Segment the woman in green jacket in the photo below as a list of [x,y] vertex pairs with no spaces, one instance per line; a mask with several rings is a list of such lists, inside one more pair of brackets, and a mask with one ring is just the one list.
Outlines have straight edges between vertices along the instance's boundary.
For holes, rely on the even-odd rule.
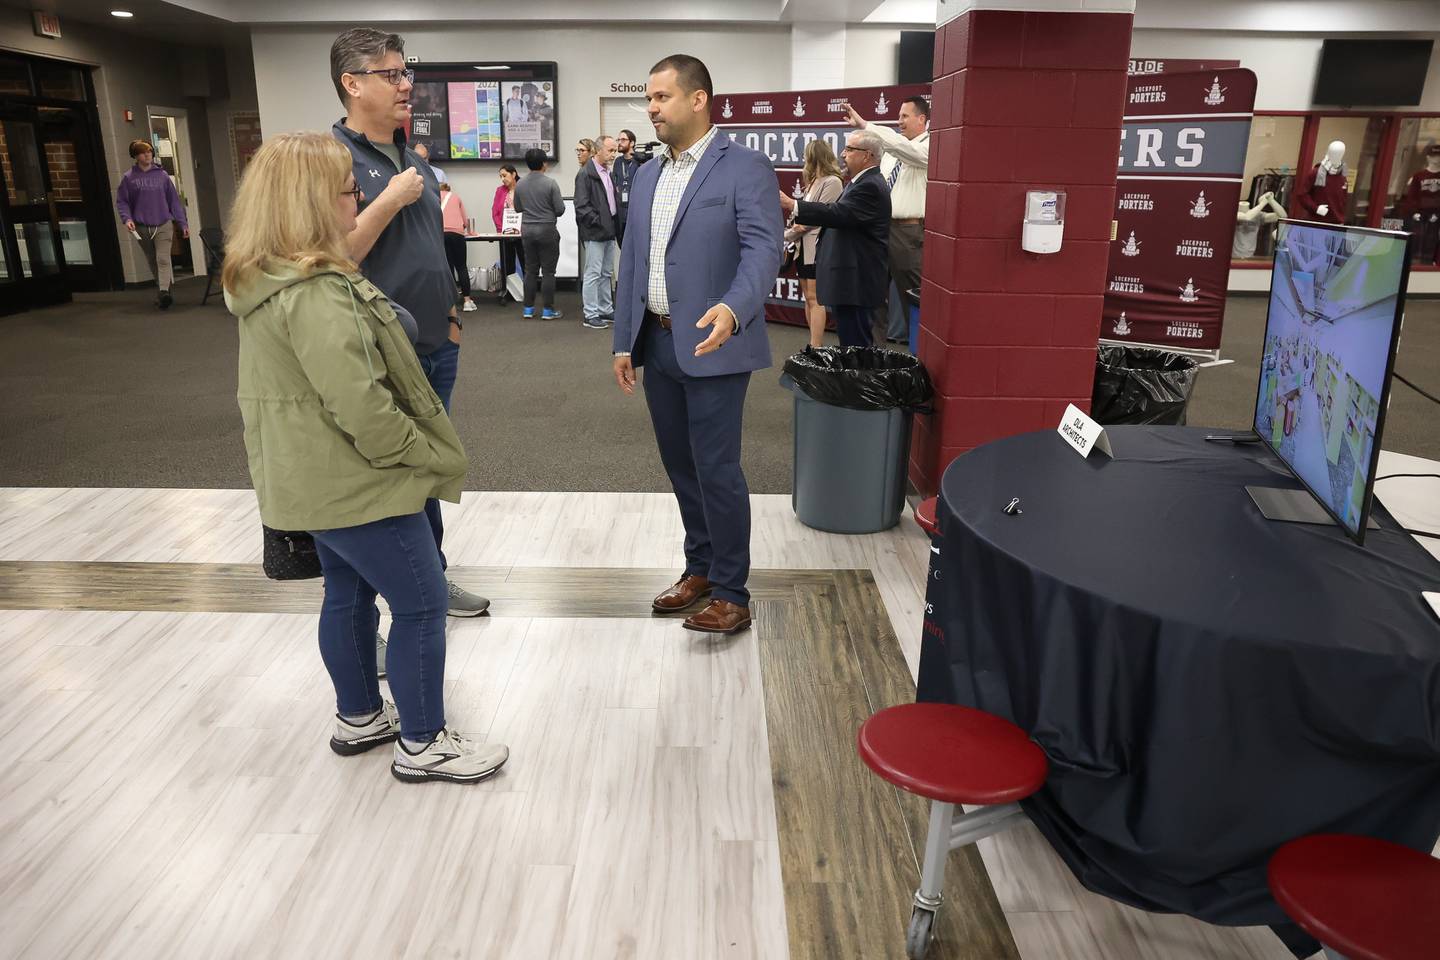
[[[239,398],[249,465],[263,523],[274,528],[312,532],[325,578],[318,643],[337,696],[337,717],[331,747],[346,756],[395,741],[392,773],[403,781],[477,782],[495,773],[508,759],[507,747],[477,742],[446,728],[443,697],[447,587],[436,541],[423,507],[430,496],[458,502],[467,460],[459,440],[414,351],[415,322],[361,275],[346,253],[345,237],[355,226],[359,198],[349,153],[328,134],[280,135],[266,142],[246,169],[235,203],[223,277],[227,306],[239,319]],[[384,596],[393,615],[386,664],[394,705],[381,699],[376,655],[377,593]]]

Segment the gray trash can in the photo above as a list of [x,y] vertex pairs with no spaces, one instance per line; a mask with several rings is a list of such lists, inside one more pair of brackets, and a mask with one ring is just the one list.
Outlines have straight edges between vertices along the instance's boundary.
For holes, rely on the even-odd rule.
[[904,507],[913,410],[928,402],[933,392],[927,374],[914,357],[886,349],[853,347],[808,349],[788,359],[781,382],[794,394],[794,462],[792,506],[799,521],[810,527],[831,533],[858,534],[879,532],[898,524]]

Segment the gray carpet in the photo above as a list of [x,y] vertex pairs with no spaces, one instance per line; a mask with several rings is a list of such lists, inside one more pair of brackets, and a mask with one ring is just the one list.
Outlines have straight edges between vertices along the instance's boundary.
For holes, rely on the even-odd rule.
[[[84,296],[74,304],[0,318],[0,486],[182,487],[240,488],[249,484],[235,400],[236,328],[217,297],[200,308],[201,280],[177,285],[177,305],[166,314],[153,310],[153,290]],[[581,328],[576,294],[561,292],[559,305],[568,317],[555,323],[522,322],[516,307],[499,308],[483,301],[480,311],[468,315],[453,417],[472,459],[468,489],[567,491],[668,491],[641,396],[623,398],[610,379],[610,334]],[[805,344],[799,328],[769,327],[777,367],[754,377],[747,402],[744,466],[754,493],[789,493],[791,472],[791,397],[777,385],[779,361]],[[1230,301],[1223,354],[1238,362],[1202,371],[1191,406],[1190,423],[1243,429],[1250,420],[1265,300],[1238,296]],[[1388,449],[1440,459],[1437,408],[1397,383],[1383,442]],[[1440,393],[1440,301],[1412,302],[1398,365],[1402,373]]]

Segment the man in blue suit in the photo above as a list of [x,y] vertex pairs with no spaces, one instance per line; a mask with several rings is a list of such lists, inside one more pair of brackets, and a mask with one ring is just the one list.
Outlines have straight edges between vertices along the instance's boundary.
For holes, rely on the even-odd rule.
[[741,466],[741,427],[745,395],[751,373],[772,364],[763,308],[781,262],[783,225],[776,174],[765,156],[731,141],[709,122],[712,82],[706,66],[694,57],[674,54],[651,68],[646,95],[657,138],[669,148],[639,170],[633,183],[615,301],[614,374],[622,392],[634,394],[635,368],[645,366],[644,390],[662,460],[677,497],[685,529],[686,568],[680,579],[652,601],[656,614],[679,614],[709,595],[710,603],[684,621],[686,629],[730,635],[751,626],[748,589],[750,524],[748,490]]

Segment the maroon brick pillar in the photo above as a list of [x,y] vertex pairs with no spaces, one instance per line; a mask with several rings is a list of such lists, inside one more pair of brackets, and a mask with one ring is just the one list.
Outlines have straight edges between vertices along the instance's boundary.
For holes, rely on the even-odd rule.
[[[1078,3],[1056,10],[974,9],[975,0],[941,3],[942,17],[965,8],[937,28],[923,272],[919,355],[937,385],[934,415],[917,417],[910,466],[911,480],[925,495],[935,492],[945,467],[965,450],[1004,436],[1056,426],[1067,402],[1088,410],[1105,285],[1133,13],[1077,12]],[[1068,194],[1062,251],[1050,255],[1026,254],[1019,245],[1027,189],[1059,190]],[[1066,0],[1037,0],[1029,7],[1067,6]],[[1109,9],[1123,8],[1126,0],[1112,0]]]

